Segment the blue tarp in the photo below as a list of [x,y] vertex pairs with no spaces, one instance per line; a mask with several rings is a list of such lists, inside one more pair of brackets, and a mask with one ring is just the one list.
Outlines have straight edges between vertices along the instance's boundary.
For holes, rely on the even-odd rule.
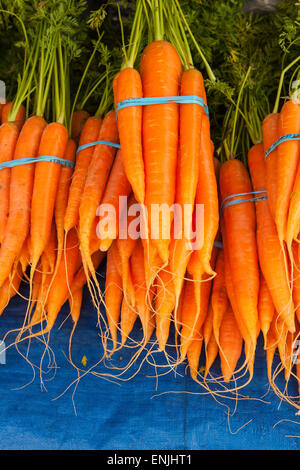
[[[190,378],[185,364],[178,367],[177,374],[160,375],[167,370],[156,368],[144,362],[139,372],[131,380],[115,383],[90,373],[83,376],[79,382],[72,383],[78,378],[77,372],[68,359],[68,344],[72,323],[70,319],[65,320],[68,310],[65,305],[51,335],[49,344],[55,355],[56,367],[48,368],[49,356],[45,354],[43,365],[45,371],[42,388],[38,368],[33,369],[29,362],[39,365],[44,346],[37,340],[32,340],[26,361],[27,344],[19,345],[19,352],[14,346],[6,351],[6,364],[0,364],[0,393],[2,404],[0,411],[0,449],[103,450],[174,450],[263,449],[299,449],[300,420],[296,415],[296,409],[285,403],[281,403],[271,390],[267,395],[268,385],[264,351],[260,339],[255,361],[255,377],[249,385],[239,393],[252,399],[239,400],[235,410],[235,401],[221,398],[217,401],[210,395],[203,395],[204,390]],[[101,359],[101,346],[95,313],[87,289],[84,294],[84,303],[80,320],[72,342],[72,360],[85,371]],[[0,320],[1,338],[5,331],[21,326],[27,302],[16,295]],[[133,349],[123,349],[114,355],[110,365],[118,368],[133,355]],[[117,373],[101,363],[93,371],[100,373]],[[159,362],[159,354],[148,357],[155,362]],[[88,359],[85,368],[81,362],[84,355]],[[137,372],[138,362],[131,368],[131,373]],[[219,371],[217,363],[214,367],[216,375]],[[139,324],[135,327],[139,335]],[[297,393],[296,384],[292,390]],[[72,384],[66,393],[59,397]]]

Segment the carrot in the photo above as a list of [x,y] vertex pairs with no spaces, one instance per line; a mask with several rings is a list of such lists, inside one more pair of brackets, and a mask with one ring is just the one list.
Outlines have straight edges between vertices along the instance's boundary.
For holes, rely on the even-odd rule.
[[192,338],[192,333],[195,328],[195,319],[197,315],[197,308],[195,296],[195,292],[192,279],[190,275],[187,275],[184,288],[182,304],[181,315],[181,320],[182,326],[180,334],[181,348],[181,354],[182,360],[184,359],[190,343]]
[[[295,140],[289,140],[281,143],[278,147],[278,160],[277,167],[278,171],[277,176],[277,186],[276,209],[275,219],[280,243],[282,243],[286,238],[286,229],[290,199],[293,189],[299,157],[299,150],[300,142]],[[279,137],[286,134],[300,133],[300,106],[289,99],[283,106],[280,112],[278,133]],[[287,154],[290,158],[286,158]]]
[[253,375],[255,344],[253,345],[252,339],[250,334],[247,328],[243,318],[240,313],[236,299],[236,295],[232,279],[231,268],[229,261],[226,239],[226,233],[224,227],[224,219],[222,219],[221,224],[222,236],[223,240],[224,252],[224,266],[225,278],[226,290],[230,303],[229,307],[231,307],[235,316],[236,321],[245,343],[245,350],[246,362],[249,373],[251,379]]
[[204,226],[199,225],[195,230],[200,230],[198,236],[201,241],[201,235],[203,235],[203,244],[200,250],[196,252],[199,257],[203,271],[211,275],[215,274],[210,264],[211,257],[213,246],[217,233],[219,225],[219,215],[218,192],[213,157],[210,135],[210,126],[208,117],[205,113],[203,116],[201,132],[201,139],[199,169],[199,176],[196,195],[196,204],[203,205],[204,209],[203,218],[204,216]]
[[104,225],[103,221],[106,217],[104,214],[99,217],[98,234],[100,241],[100,250],[104,252],[108,250],[112,242],[118,235],[119,219],[124,209],[124,205],[123,201],[128,197],[131,191],[131,187],[125,173],[123,163],[121,151],[119,150],[117,154],[110,173],[101,203],[104,209],[106,204],[107,206],[114,209],[113,218],[112,220],[109,216],[109,223]]
[[172,311],[173,311],[175,303],[175,299],[173,281],[173,276],[168,266],[165,269],[161,270],[157,276],[155,283],[156,285],[155,311],[156,325],[156,334],[160,350],[164,351],[169,335],[169,331]]
[[[106,145],[99,145],[95,148],[87,174],[83,193],[81,197],[79,209],[79,230],[80,248],[84,266],[94,275],[93,265],[90,258],[90,243],[91,231],[96,213],[102,198],[107,180],[113,163],[116,151],[114,147]],[[117,129],[116,116],[114,111],[110,111],[106,115],[104,119],[99,133],[98,140],[103,140],[116,143],[118,139],[118,133]]]
[[[268,195],[268,202],[271,214],[275,221],[276,203],[277,191],[276,187],[277,181],[277,168],[278,152],[276,147],[269,156],[265,159],[265,174],[266,188]],[[279,117],[279,113],[272,113],[265,118],[262,123],[262,129],[263,139],[264,153],[275,143],[278,138]]]
[[[83,266],[81,265],[79,269],[76,272],[73,279],[71,286],[71,293],[72,295],[78,290],[82,288],[87,281],[86,274]],[[92,255],[92,260],[95,270],[99,267],[105,256],[105,253],[98,251]]]
[[[257,201],[256,206],[257,230],[256,234],[259,259],[260,266],[270,292],[274,305],[275,309],[286,323],[290,331],[294,331],[294,307],[290,290],[287,275],[285,261],[285,256],[282,251],[275,224],[272,218],[267,201]],[[255,191],[262,191],[265,187],[265,178],[264,155],[262,144],[257,144],[250,149],[248,156],[248,160],[253,186]]]
[[267,366],[267,373],[268,375],[269,383],[272,384],[272,366],[274,358],[275,353],[277,348],[277,341],[276,337],[274,333],[274,323],[275,319],[274,318],[271,326],[267,334],[266,354]]
[[296,269],[294,271],[292,282],[292,291],[293,299],[296,315],[299,323],[300,319],[300,260],[299,255],[298,244],[294,241],[292,246],[293,252],[293,258],[295,265]]
[[264,337],[265,347],[267,343],[267,334],[271,325],[272,320],[275,312],[273,301],[269,290],[266,282],[262,274],[261,276],[260,283],[259,297],[258,302],[258,313],[260,326]]
[[224,380],[224,381],[228,383],[233,375],[238,361],[241,355],[242,349],[243,339],[239,329],[233,312],[230,306],[226,311],[224,315],[220,330],[220,348],[221,368]]
[[[76,159],[76,163],[72,179],[70,188],[67,208],[64,221],[64,228],[66,232],[77,225],[79,221],[79,207],[89,165],[94,151],[96,147],[92,146],[84,149],[79,152]],[[80,134],[79,146],[85,145],[97,141],[102,123],[102,119],[98,117],[94,116],[88,118],[83,128],[81,135]]]
[[[181,239],[172,239],[170,249],[170,266],[174,276],[174,286],[176,302],[175,315],[186,269],[191,255],[190,242],[191,238],[193,209],[195,200],[199,173],[200,145],[201,138],[200,132],[204,110],[198,104],[184,104],[180,106],[180,147],[177,171],[176,198],[176,203],[180,205],[183,215],[184,229],[184,233]],[[190,95],[205,96],[202,74],[195,69],[189,69],[183,73],[181,81],[181,95]],[[186,211],[185,208],[191,208],[191,211]],[[195,134],[194,129],[200,130]]]
[[78,260],[79,252],[78,236],[76,229],[72,229],[68,234],[64,251],[64,255],[62,258],[50,288],[46,304],[47,318],[47,326],[40,334],[50,331],[54,324],[58,314],[70,290],[74,276]]
[[153,312],[151,311],[151,307],[150,303],[152,294],[150,290],[150,299],[147,298],[147,294],[145,274],[144,265],[144,252],[141,240],[139,239],[136,243],[130,260],[132,277],[133,282],[135,289],[135,307],[138,313],[142,325],[144,336],[144,342],[146,343],[150,338],[153,332],[155,325]]
[[213,331],[209,339],[208,343],[205,348],[206,361],[205,362],[205,368],[204,377],[207,377],[212,366],[217,356],[219,351],[219,347],[214,334]]
[[[0,163],[2,163],[13,159],[14,154],[17,141],[19,133],[17,126],[13,123],[9,123],[7,122],[0,126]],[[9,168],[5,168],[0,171],[0,243],[2,242],[7,222],[9,206],[9,199],[10,177],[11,171]]]
[[[122,160],[127,178],[133,190],[136,199],[140,204],[144,204],[145,192],[145,184],[144,165],[142,145],[142,106],[129,106],[118,111],[118,128],[120,139],[120,143],[122,150]],[[138,71],[132,67],[126,67],[118,73],[114,80],[114,90],[115,104],[128,99],[143,97],[142,83],[140,75]]]
[[30,245],[29,247],[30,238],[28,235],[22,247],[19,259],[19,263],[20,261],[22,268],[24,274],[29,264],[29,263],[31,255],[30,254]]
[[[300,168],[298,164],[298,167],[292,192],[290,196],[290,202],[289,206],[287,223],[286,238],[286,244],[291,257],[292,255],[292,244],[293,240],[297,240],[298,232],[299,234],[300,220]],[[300,145],[298,148],[298,154],[300,158]],[[300,131],[300,125],[299,128]]]
[[[24,243],[29,232],[31,201],[35,164],[26,164],[28,165],[16,166],[11,169],[10,191],[9,202],[9,213],[6,228],[0,250],[0,287],[9,274],[14,262],[21,252]],[[15,148],[14,159],[36,157],[38,154],[38,150],[42,134],[47,124],[43,118],[35,116],[27,119],[21,131]]]
[[213,333],[213,310],[212,308],[211,297],[208,305],[207,314],[207,315],[203,324],[203,335],[205,347],[208,345],[209,341],[210,338]]
[[189,261],[192,253],[192,249],[187,249],[186,241],[184,237],[177,239],[172,237],[170,245],[170,254],[169,258],[170,270],[173,276],[173,281],[175,301],[174,315],[176,319],[178,307],[180,295],[183,287],[184,282],[184,278]]
[[[179,152],[177,168],[176,195],[176,203],[179,204],[183,213],[183,236],[187,242],[190,242],[192,237],[192,219],[199,173],[200,151],[201,131],[202,119],[204,112],[203,108],[197,104],[180,104],[180,135]],[[180,96],[191,95],[203,97],[205,94],[202,73],[195,69],[190,69],[183,72],[180,85]],[[191,211],[184,211],[185,208],[191,208]]]
[[121,310],[121,323],[120,321],[121,335],[122,339],[121,340],[121,346],[123,346],[124,345],[132,330],[135,322],[137,318],[137,312],[130,305],[124,296],[122,301]]
[[[57,264],[59,264],[63,248],[64,240],[64,220],[67,208],[69,191],[73,170],[72,168],[65,166],[64,165],[61,169],[59,180],[57,193],[55,203],[54,214],[56,227],[57,237]],[[74,162],[75,161],[76,145],[73,139],[69,139],[66,146],[65,150],[64,159]]]
[[217,343],[219,343],[219,334],[220,328],[224,314],[228,307],[229,302],[226,290],[225,272],[224,261],[224,251],[220,249],[217,256],[216,265],[216,275],[213,281],[212,288],[211,301],[213,313],[213,329],[215,337]]
[[20,263],[17,263],[16,269],[14,271],[11,276],[8,277],[0,288],[0,315],[1,315],[8,304],[10,300],[18,291],[22,278],[22,267]]
[[84,110],[76,110],[73,114],[72,118],[71,127],[71,137],[77,144],[79,140],[84,126],[86,121],[90,116],[88,112]]
[[[26,115],[26,111],[24,106],[20,105],[14,121],[15,125],[21,130],[24,124]],[[11,122],[9,118],[9,114],[12,108],[13,104],[12,102],[8,102],[3,106],[2,111],[1,122],[3,123],[7,122]]]
[[42,254],[42,256],[44,256],[47,261],[47,266],[46,270],[50,272],[48,273],[53,273],[55,268],[56,261],[57,255],[57,236],[56,229],[54,221],[53,221],[51,226],[50,235],[46,246]]
[[72,297],[69,297],[70,313],[74,324],[77,324],[78,321],[80,316],[82,303],[83,297],[83,288],[79,288],[73,293]]
[[[145,169],[145,179],[146,183],[145,204],[148,211],[149,228],[152,224],[151,209],[155,203],[160,207],[164,203],[169,211],[175,200],[175,187],[178,144],[179,109],[177,104],[173,103],[153,105],[143,107],[143,146]],[[182,72],[180,58],[175,48],[168,41],[158,40],[147,45],[143,53],[140,64],[140,71],[143,85],[144,97],[178,96],[180,79]],[[156,248],[164,264],[169,262],[170,222],[159,213],[157,223],[153,230],[157,230],[158,239],[154,239],[154,232],[150,229],[151,241]]]
[[199,363],[203,342],[203,337],[201,331],[196,333],[197,334],[190,344],[187,350],[187,357],[190,369],[191,376],[194,380],[196,379],[198,374]]
[[[258,318],[257,308],[259,288],[259,271],[257,253],[255,230],[255,210],[253,202],[244,202],[226,207],[223,212],[224,223],[223,228],[225,233],[222,237],[224,245],[224,237],[226,246],[231,273],[233,286],[238,310],[246,327],[249,332],[253,345],[256,345],[256,330]],[[251,183],[246,169],[242,162],[235,160],[229,160],[222,165],[220,171],[220,189],[222,200],[233,194],[247,193],[252,191]],[[245,196],[246,201],[251,196]]]
[[[206,318],[207,314],[211,289],[212,281],[207,274],[204,274],[200,281],[198,281],[199,287],[199,298],[196,300],[197,291],[194,286],[195,281],[189,281],[185,289],[185,296],[191,296],[192,298],[192,308],[187,307],[182,309],[182,319],[181,340],[181,358],[184,359],[190,342],[193,338],[200,330]],[[213,267],[215,265],[218,249],[214,247],[213,250],[211,263]],[[194,292],[192,296],[191,291],[191,288]]]
[[122,234],[117,239],[117,243],[118,251],[120,255],[121,263],[121,272],[123,287],[124,296],[127,302],[133,306],[135,305],[135,295],[134,290],[131,290],[131,285],[130,258],[132,254],[136,244],[136,239],[130,233],[130,228],[136,216],[130,212],[136,202],[133,196],[130,196],[128,203],[128,209],[127,214],[122,215],[124,221],[126,217],[126,228]]
[[[61,169],[61,164],[50,162],[37,162],[35,170],[34,183],[32,196],[31,213],[31,226],[30,230],[32,257],[31,274],[37,265],[39,259],[49,239],[52,220],[54,212],[55,203]],[[62,124],[58,122],[54,122],[47,125],[42,135],[39,149],[38,156],[47,155],[63,158],[68,140],[68,133],[66,127]]]
[[108,322],[110,332],[113,344],[111,354],[115,351],[117,344],[117,332],[118,324],[120,316],[120,312],[123,295],[122,288],[122,279],[119,273],[116,265],[114,261],[112,250],[110,249],[107,254],[106,282],[105,283],[105,302],[106,314]]

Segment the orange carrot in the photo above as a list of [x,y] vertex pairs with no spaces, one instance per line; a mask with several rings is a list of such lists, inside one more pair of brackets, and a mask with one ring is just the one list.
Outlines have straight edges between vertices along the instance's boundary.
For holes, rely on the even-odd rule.
[[[120,139],[120,143],[122,150],[122,158],[126,175],[129,182],[132,187],[136,199],[140,204],[144,204],[145,192],[145,183],[144,166],[142,144],[142,106],[131,106],[120,110],[118,113],[118,128]],[[126,67],[118,73],[114,80],[114,96],[116,105],[123,100],[134,98],[141,98],[143,94],[141,78],[138,71],[131,67]]]
[[[295,140],[291,140],[280,143],[277,150],[278,156],[277,171],[277,185],[276,210],[275,219],[280,243],[282,243],[286,236],[286,229],[290,199],[292,193],[297,167],[299,160],[299,155],[300,141]],[[291,100],[288,100],[283,106],[280,112],[278,133],[279,137],[286,134],[300,133],[300,105],[295,103]],[[286,158],[287,154],[290,158]]]
[[[13,123],[6,123],[0,126],[0,163],[8,161],[13,159],[14,154],[17,141],[19,133],[17,126]],[[8,213],[9,207],[9,199],[10,177],[11,171],[9,168],[5,168],[0,171],[0,243],[2,242],[7,222]]]
[[[271,215],[267,201],[257,201],[256,206],[257,230],[257,243],[260,266],[270,292],[274,305],[275,309],[286,323],[290,331],[294,331],[294,307],[288,281],[284,255],[281,249],[277,230]],[[264,155],[262,144],[257,144],[250,149],[248,156],[248,160],[253,186],[255,191],[262,191],[265,187],[265,178]]]
[[224,260],[224,250],[219,250],[216,263],[216,275],[213,281],[211,299],[212,308],[213,312],[213,329],[216,341],[219,343],[219,332],[223,317],[228,307],[228,299],[226,289],[225,275]]
[[50,331],[56,320],[58,314],[70,290],[74,276],[78,260],[79,252],[78,236],[76,229],[71,229],[67,236],[65,250],[64,248],[64,253],[50,288],[46,304],[47,318],[47,326],[40,334]]
[[[53,217],[56,197],[61,169],[61,164],[52,162],[37,162],[35,169],[34,184],[33,188],[31,208],[31,226],[30,230],[32,257],[31,273],[33,273],[37,265],[39,259],[49,239],[51,230],[50,230]],[[68,140],[68,132],[64,125],[57,122],[54,122],[47,125],[42,136],[39,148],[38,156],[47,155],[63,158]]]
[[[190,342],[201,329],[207,315],[208,308],[211,289],[212,281],[207,274],[204,274],[201,280],[197,281],[199,284],[199,291],[194,287],[195,281],[189,281],[185,288],[184,296],[191,296],[192,309],[188,307],[182,309],[182,319],[181,340],[181,358],[184,359]],[[211,263],[213,267],[215,264],[218,250],[215,246],[213,249]],[[198,292],[199,292],[199,299],[194,298]],[[191,292],[191,288],[194,292],[192,296]]]
[[90,116],[88,112],[84,110],[76,110],[73,114],[72,118],[71,129],[71,137],[77,144],[79,140],[84,126],[86,121],[89,117]]
[[[255,230],[255,208],[253,202],[244,202],[226,207],[223,211],[225,237],[222,235],[223,244],[225,239],[226,247],[231,273],[238,310],[247,329],[250,335],[253,345],[256,344],[256,330],[258,318],[257,308],[259,288],[259,270],[258,263]],[[246,169],[242,162],[237,160],[229,160],[223,164],[220,170],[220,189],[222,200],[231,195],[242,193],[247,193],[252,191],[251,183]],[[243,196],[247,200],[252,196]]]
[[293,259],[295,264],[295,268],[297,268],[292,272],[294,272],[292,282],[293,287],[292,288],[293,299],[296,315],[299,323],[300,321],[300,261],[299,254],[298,245],[295,241],[292,246],[293,252]]
[[[278,156],[277,147],[272,152],[266,159],[265,164],[265,174],[266,188],[268,195],[268,202],[271,214],[275,221],[276,204],[277,188],[276,190],[277,176],[277,162]],[[264,152],[266,152],[275,142],[278,138],[279,117],[279,113],[271,113],[263,120],[262,125],[263,140]]]
[[207,377],[212,366],[217,356],[219,351],[219,347],[214,334],[213,331],[206,346],[205,351],[206,356],[205,367],[204,377]]
[[[82,288],[87,281],[86,274],[83,266],[81,265],[79,269],[76,272],[73,279],[71,286],[71,294],[73,295],[77,290]],[[95,270],[99,267],[105,256],[105,253],[98,251],[92,255],[92,260]]]
[[122,279],[119,273],[116,265],[114,261],[112,250],[110,249],[107,254],[106,282],[105,283],[105,302],[106,314],[113,345],[111,353],[116,349],[117,343],[117,332],[121,306],[123,294],[122,289]]
[[74,324],[77,324],[78,321],[80,316],[82,303],[83,297],[83,288],[79,288],[73,293],[72,297],[69,297],[70,313]]
[[151,310],[151,301],[152,293],[150,290],[150,299],[147,298],[147,293],[145,276],[144,263],[144,252],[141,240],[139,239],[136,243],[130,260],[131,266],[131,270],[133,282],[135,289],[135,307],[138,313],[143,328],[144,338],[145,343],[149,340],[153,332],[155,324],[154,321],[154,316]]
[[131,290],[132,283],[130,281],[131,276],[130,267],[130,258],[133,252],[136,243],[136,239],[130,233],[130,228],[136,216],[130,212],[136,202],[133,196],[130,196],[128,204],[128,209],[127,214],[124,214],[122,218],[124,221],[126,218],[126,227],[123,233],[119,234],[117,241],[118,253],[119,251],[121,262],[121,268],[123,287],[124,296],[129,304],[133,306],[135,305],[135,297],[134,290]]
[[137,312],[130,305],[126,300],[125,296],[124,296],[122,301],[121,312],[121,320],[120,324],[121,332],[121,336],[122,338],[121,343],[122,347],[124,345],[132,330],[135,322],[137,318]]
[[[90,243],[91,231],[96,213],[104,193],[105,187],[115,156],[116,148],[106,145],[98,145],[95,148],[86,178],[83,194],[81,196],[79,210],[79,235],[81,251],[84,266],[94,275],[94,270],[90,255]],[[98,140],[103,140],[116,143],[118,139],[118,133],[115,111],[110,111],[105,117],[99,133]]]
[[[67,208],[64,221],[64,228],[66,232],[77,225],[79,221],[79,207],[89,165],[96,147],[92,146],[84,149],[79,152],[76,159],[76,163],[70,188]],[[94,116],[95,117],[89,117],[85,123],[79,141],[79,146],[85,145],[97,141],[102,123],[102,119]]]
[[[16,118],[14,122],[17,127],[21,130],[24,124],[26,115],[26,111],[24,106],[20,104],[20,106],[17,113]],[[1,123],[10,122],[9,118],[9,114],[13,104],[12,102],[8,102],[3,106],[2,110]]]
[[22,278],[22,267],[20,263],[18,263],[15,270],[14,271],[11,276],[7,278],[2,286],[1,285],[0,292],[0,315],[1,315],[8,304],[10,300],[18,291]]
[[199,251],[199,258],[204,272],[211,275],[215,274],[210,264],[211,257],[213,246],[217,233],[219,225],[219,216],[218,193],[215,170],[214,167],[213,154],[210,137],[210,125],[208,116],[204,114],[202,123],[201,134],[200,159],[199,164],[199,176],[196,195],[196,204],[203,205],[204,209],[203,218],[204,216],[204,226],[198,225],[196,230],[200,230],[199,237],[201,241],[201,230],[203,237],[203,245]]
[[[72,168],[65,166],[64,165],[61,169],[59,180],[57,193],[55,203],[54,213],[56,228],[58,245],[57,246],[57,262],[59,265],[61,254],[63,249],[64,237],[64,220],[68,202],[69,189],[70,187],[73,170]],[[76,145],[73,139],[69,139],[65,150],[64,159],[74,162],[75,161]]]
[[241,355],[242,349],[243,339],[239,329],[233,312],[230,306],[226,311],[224,315],[220,330],[220,348],[221,368],[223,376],[225,382],[229,382],[234,373],[237,363]]
[[191,377],[195,380],[197,377],[201,352],[203,343],[203,338],[201,330],[200,332],[197,332],[197,334],[190,344],[187,350],[187,357],[190,369]]
[[[183,236],[188,243],[191,239],[193,209],[195,200],[199,172],[200,152],[201,131],[202,119],[204,112],[203,108],[197,104],[182,104],[180,107],[180,138],[179,153],[177,169],[176,194],[176,203],[179,204],[183,213]],[[202,73],[195,69],[190,69],[183,72],[180,87],[180,95],[193,95],[203,97],[205,94]],[[192,210],[184,211],[188,206]]]
[[262,274],[261,276],[260,283],[259,297],[258,302],[258,311],[260,327],[264,337],[265,345],[267,344],[267,334],[269,330],[275,311],[274,306],[271,295],[266,282]]
[[245,351],[246,361],[247,367],[249,371],[250,379],[253,376],[254,358],[255,347],[256,343],[253,345],[252,339],[242,316],[239,311],[236,296],[232,279],[231,268],[229,261],[228,251],[227,247],[226,238],[226,233],[224,227],[224,219],[221,219],[221,225],[222,235],[224,250],[224,266],[225,278],[226,290],[230,303],[229,307],[231,307],[235,316],[236,321],[245,343]]
[[104,224],[103,219],[107,218],[107,215],[103,215],[99,217],[98,234],[100,241],[100,250],[104,251],[108,250],[112,242],[118,235],[119,219],[124,209],[124,199],[126,202],[131,191],[131,187],[125,173],[123,163],[121,151],[119,150],[117,154],[109,176],[101,204],[104,209],[106,206],[114,209],[113,218],[112,220],[109,216],[109,224]]
[[[286,245],[291,256],[292,254],[292,244],[293,240],[297,240],[298,232],[299,234],[300,220],[300,168],[298,164],[298,167],[292,192],[290,196],[290,202],[289,206],[287,223],[286,238]],[[300,158],[300,145],[299,147],[299,160]],[[299,128],[300,131],[300,125]]]
[[156,284],[155,314],[156,322],[156,334],[160,350],[164,351],[168,338],[172,311],[173,311],[175,303],[175,299],[173,281],[173,275],[170,271],[168,265],[165,269],[161,270],[157,276],[155,284]]
[[[13,264],[20,253],[29,231],[31,205],[31,197],[32,193],[35,164],[26,164],[28,165],[16,166],[11,169],[10,191],[9,202],[9,214],[2,244],[0,250],[0,287],[9,274]],[[25,158],[31,158],[37,156],[42,133],[45,129],[46,123],[42,117],[33,117],[27,119],[21,131],[15,148],[14,159]]]
[[[143,149],[144,155],[146,188],[145,203],[148,213],[149,228],[152,224],[151,207],[155,204],[166,204],[169,211],[175,200],[175,186],[178,143],[179,109],[178,105],[174,103],[152,105],[143,107]],[[182,72],[180,58],[175,48],[167,41],[158,40],[147,45],[143,53],[140,64],[140,71],[143,85],[144,97],[178,96],[180,79]],[[158,238],[154,239],[154,232],[150,230],[151,241],[156,248],[164,264],[167,264],[169,256],[170,226],[167,219],[158,213],[159,218],[158,222],[154,228],[157,232]]]

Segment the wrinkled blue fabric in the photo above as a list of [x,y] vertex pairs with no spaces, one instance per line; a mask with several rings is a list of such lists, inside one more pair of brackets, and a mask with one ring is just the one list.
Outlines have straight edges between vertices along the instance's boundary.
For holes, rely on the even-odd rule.
[[[178,367],[177,374],[171,373],[156,378],[153,366],[145,364],[133,379],[116,384],[90,374],[81,378],[75,391],[73,386],[61,397],[57,398],[79,376],[68,360],[68,342],[73,323],[69,317],[61,326],[68,313],[67,304],[60,314],[50,338],[50,345],[55,354],[57,370],[54,376],[53,369],[47,370],[48,356],[44,358],[44,387],[40,385],[39,368],[34,369],[36,375],[33,381],[33,369],[19,353],[26,354],[27,344],[19,345],[19,352],[13,347],[6,350],[6,364],[0,364],[0,392],[2,405],[0,411],[0,449],[85,450],[176,450],[263,449],[298,449],[300,440],[291,436],[300,435],[300,426],[286,420],[300,421],[295,415],[296,409],[282,402],[271,392],[264,396],[263,401],[255,400],[263,396],[268,389],[265,356],[260,338],[256,355],[254,380],[240,393],[253,399],[239,400],[234,416],[228,417],[227,404],[230,412],[234,411],[234,401],[218,398],[219,403],[208,395],[202,395],[205,389],[191,380],[185,363]],[[81,317],[73,338],[72,349],[72,358],[75,364],[87,369],[100,360],[102,351],[97,326],[97,317],[86,289]],[[1,339],[5,331],[21,326],[24,317],[26,302],[16,295],[0,319]],[[28,358],[38,366],[44,348],[39,341],[32,339]],[[113,356],[110,365],[119,366],[129,360],[133,350],[123,349]],[[101,364],[94,370],[101,373],[117,373]],[[140,324],[135,325],[135,338],[140,337]],[[291,379],[291,392],[297,394],[297,386]],[[218,360],[212,369],[215,374],[220,373]],[[160,354],[154,354],[151,360],[160,363]],[[87,359],[86,368],[80,363],[84,355]],[[137,372],[137,365],[132,368],[131,373]],[[276,382],[283,387],[283,379]],[[23,295],[27,293],[26,286],[22,290]],[[164,371],[157,369],[158,374]]]

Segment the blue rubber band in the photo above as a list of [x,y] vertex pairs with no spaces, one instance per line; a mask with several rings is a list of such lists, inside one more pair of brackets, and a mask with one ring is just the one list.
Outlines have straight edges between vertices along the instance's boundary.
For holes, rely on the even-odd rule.
[[119,144],[112,142],[101,140],[99,141],[97,141],[81,145],[82,146],[79,146],[76,152],[77,155],[80,151],[93,146],[98,145],[107,145],[120,149],[121,147]]
[[71,167],[69,168],[74,168],[75,164],[74,162],[64,159],[58,157],[50,156],[40,156],[42,157],[30,158],[22,158],[8,161],[0,163],[0,170],[7,168],[10,168],[18,166],[23,165],[42,162],[45,161],[49,162],[58,163],[64,166]]
[[117,112],[127,107],[134,106],[140,106],[160,104],[174,103],[181,104],[199,104],[204,110],[209,117],[209,110],[203,99],[201,97],[194,95],[187,95],[185,96],[177,96],[157,97],[153,97],[135,98],[127,99],[118,103],[116,110]]
[[[224,211],[225,208],[236,204],[247,202],[254,202],[266,200],[269,199],[267,195],[263,196],[259,196],[252,198],[248,199],[244,199],[228,200],[233,198],[234,197],[251,195],[258,194],[267,193],[266,189],[261,191],[254,191],[250,192],[233,194],[223,199],[221,206],[221,211]],[[227,201],[225,205],[224,204],[225,201]]]
[[295,140],[300,140],[300,134],[298,133],[294,133],[296,134],[287,134],[280,137],[266,150],[265,155],[265,160],[269,155],[271,153],[276,149],[279,144],[286,141]]

